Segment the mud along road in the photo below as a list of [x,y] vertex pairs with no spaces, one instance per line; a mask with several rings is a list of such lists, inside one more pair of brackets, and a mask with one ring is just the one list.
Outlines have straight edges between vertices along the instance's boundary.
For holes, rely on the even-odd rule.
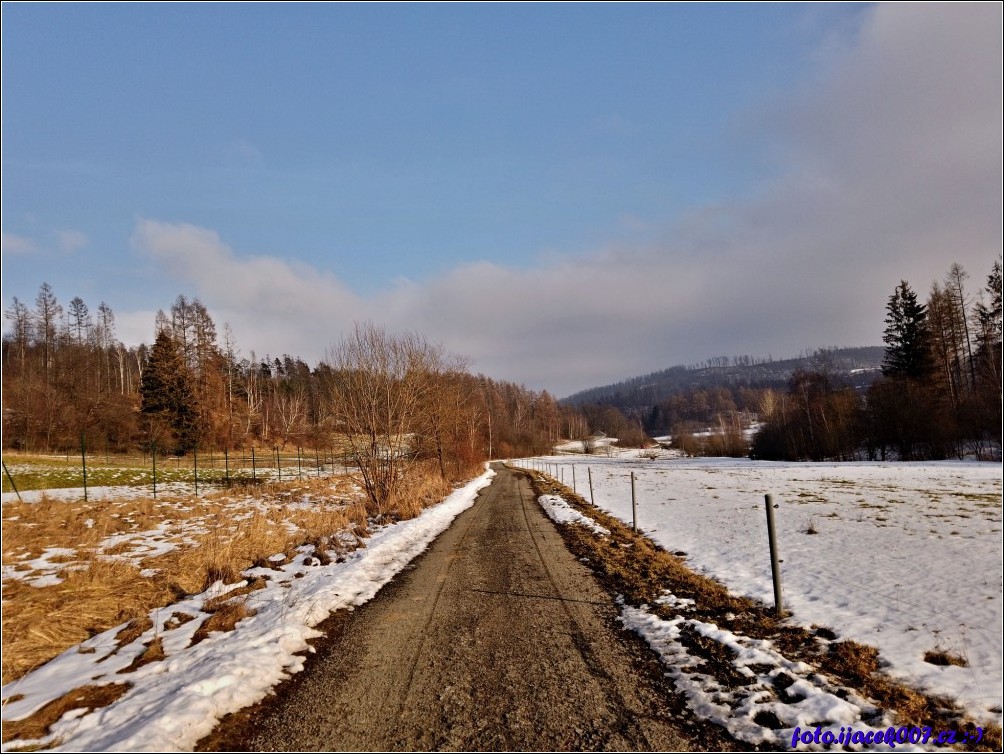
[[204,747],[251,750],[669,750],[705,748],[674,721],[681,702],[672,700],[659,665],[641,641],[617,627],[615,602],[565,547],[553,523],[539,509],[525,475],[497,466],[497,478],[431,547],[369,603],[352,612],[335,615],[323,627],[330,633],[304,671],[282,686],[276,696],[221,728],[220,734],[201,743]]

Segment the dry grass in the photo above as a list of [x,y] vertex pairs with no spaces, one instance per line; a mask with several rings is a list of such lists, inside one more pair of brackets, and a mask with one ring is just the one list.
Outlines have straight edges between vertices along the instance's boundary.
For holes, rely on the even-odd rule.
[[84,569],[65,572],[66,579],[61,584],[38,588],[14,580],[4,583],[3,638],[3,683],[17,678],[48,660],[63,650],[118,624],[142,617],[153,607],[173,601],[173,594],[162,582],[137,578],[137,569],[125,563],[95,559]]
[[436,464],[432,462],[412,464],[406,477],[400,480],[389,508],[392,516],[397,520],[404,520],[416,517],[427,507],[438,502],[451,492],[451,486],[448,480],[443,479]]
[[[170,605],[186,595],[199,593],[217,580],[232,584],[242,579],[241,572],[279,552],[291,556],[301,544],[330,545],[337,558],[347,546],[332,536],[344,530],[367,534],[365,507],[351,482],[343,477],[260,484],[249,498],[236,495],[232,490],[211,493],[200,497],[174,495],[140,499],[61,502],[44,497],[37,503],[4,503],[2,540],[3,564],[26,570],[25,562],[41,557],[47,547],[72,549],[74,555],[48,559],[61,583],[38,587],[19,579],[4,580],[3,641],[3,683],[14,680],[71,646],[126,621],[144,621],[150,609]],[[177,547],[166,553],[141,559],[135,554],[140,535],[166,523]],[[120,645],[133,640],[146,629],[134,622],[129,636],[120,639]],[[113,535],[134,537],[103,549],[102,542]],[[142,577],[141,569],[155,570],[156,576]],[[330,560],[322,550],[317,558]]]
[[144,652],[136,657],[130,665],[118,671],[121,674],[129,673],[147,664],[165,659],[166,655],[163,650],[162,637],[157,636],[145,645]]
[[935,648],[924,653],[924,660],[928,663],[939,666],[946,666],[969,667],[969,663],[965,658],[961,656],[940,648]]
[[217,605],[212,613],[195,632],[190,642],[189,647],[197,644],[207,638],[211,633],[232,631],[239,621],[255,614],[253,610],[249,609],[243,600],[226,601]]
[[50,702],[28,717],[22,720],[3,722],[3,742],[16,739],[29,740],[41,739],[49,734],[50,727],[68,712],[78,709],[92,710],[110,705],[131,688],[131,684],[122,683],[96,686],[86,686],[76,689],[60,698]]
[[[630,605],[646,604],[664,618],[672,617],[676,608],[652,604],[666,590],[696,603],[687,609],[687,615],[752,638],[772,640],[776,648],[790,659],[810,663],[841,684],[854,689],[895,714],[901,724],[928,726],[936,730],[974,731],[976,727],[951,700],[923,694],[891,679],[881,671],[878,650],[852,641],[832,641],[833,633],[823,627],[812,631],[778,622],[769,606],[730,594],[722,584],[688,570],[683,561],[553,480],[529,472],[536,494],[557,494],[610,531],[612,536],[600,538],[581,526],[558,527],[564,539],[576,556],[588,558],[590,565],[612,593],[621,594]],[[697,635],[680,636],[711,673],[730,686],[741,681],[732,672],[732,662],[720,645],[711,647]],[[968,748],[981,751],[1001,751],[1001,727],[992,725],[985,727],[982,741]]]
[[[219,580],[228,585],[242,581],[242,572],[253,565],[275,567],[270,557],[281,552],[289,561],[300,545],[314,544],[316,558],[322,565],[341,558],[369,534],[363,494],[349,477],[306,478],[281,482],[262,482],[244,489],[236,487],[199,496],[162,493],[159,497],[65,502],[44,497],[37,503],[4,503],[2,540],[3,564],[27,573],[27,562],[41,557],[47,548],[60,547],[74,552],[46,558],[61,583],[38,587],[17,578],[4,580],[2,682],[14,680],[75,644],[124,622],[130,622],[129,633],[118,640],[121,647],[150,628],[147,614],[153,608],[169,606],[185,596],[200,593]],[[387,517],[393,520],[412,518],[450,492],[450,484],[441,479],[437,464],[416,464],[402,481]],[[142,558],[142,535],[159,527],[166,527],[176,549]],[[206,621],[205,631],[228,630],[225,622],[240,620],[233,608],[220,609]],[[140,575],[143,568],[157,572],[152,577]],[[108,537],[128,538],[108,544]]]

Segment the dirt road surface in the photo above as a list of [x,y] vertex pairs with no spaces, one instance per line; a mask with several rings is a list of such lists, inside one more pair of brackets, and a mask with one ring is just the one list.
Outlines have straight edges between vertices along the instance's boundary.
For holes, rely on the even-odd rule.
[[695,747],[675,723],[657,674],[644,670],[646,649],[616,626],[617,607],[585,567],[565,547],[554,525],[539,509],[525,475],[500,467],[493,483],[420,558],[366,605],[335,620],[334,636],[280,694],[249,717],[218,746],[256,750],[677,750]]

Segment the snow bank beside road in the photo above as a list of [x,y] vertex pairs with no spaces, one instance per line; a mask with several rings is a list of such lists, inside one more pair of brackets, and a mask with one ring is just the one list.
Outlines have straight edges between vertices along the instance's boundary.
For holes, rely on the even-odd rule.
[[[684,552],[691,569],[719,580],[731,590],[773,604],[763,494],[772,493],[779,508],[776,514],[785,602],[799,624],[830,626],[840,637],[878,647],[893,677],[955,700],[980,721],[1000,721],[1004,673],[1001,636],[1004,595],[1001,590],[1002,470],[1000,464],[956,461],[922,462],[786,463],[717,458],[650,460],[624,450],[620,457],[560,456],[523,460],[522,465],[549,464],[571,478],[569,466],[577,464],[579,481],[590,467],[596,505],[627,523],[632,521],[630,473],[636,477],[638,527],[669,552]],[[966,663],[965,667],[931,664],[924,653],[942,650]]]

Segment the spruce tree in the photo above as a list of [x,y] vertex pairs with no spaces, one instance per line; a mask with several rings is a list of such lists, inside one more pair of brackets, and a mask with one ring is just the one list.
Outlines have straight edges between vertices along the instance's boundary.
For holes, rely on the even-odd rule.
[[896,288],[889,300],[887,306],[886,328],[884,332],[883,340],[886,345],[882,367],[883,375],[922,379],[929,375],[930,369],[929,341],[926,324],[927,308],[918,302],[916,294],[904,279]]
[[177,452],[184,452],[195,447],[198,434],[196,420],[195,399],[183,353],[178,343],[167,330],[163,329],[158,334],[147,360],[142,377],[140,392],[142,400],[141,411],[149,419],[152,435],[160,435],[166,428],[172,433]]

